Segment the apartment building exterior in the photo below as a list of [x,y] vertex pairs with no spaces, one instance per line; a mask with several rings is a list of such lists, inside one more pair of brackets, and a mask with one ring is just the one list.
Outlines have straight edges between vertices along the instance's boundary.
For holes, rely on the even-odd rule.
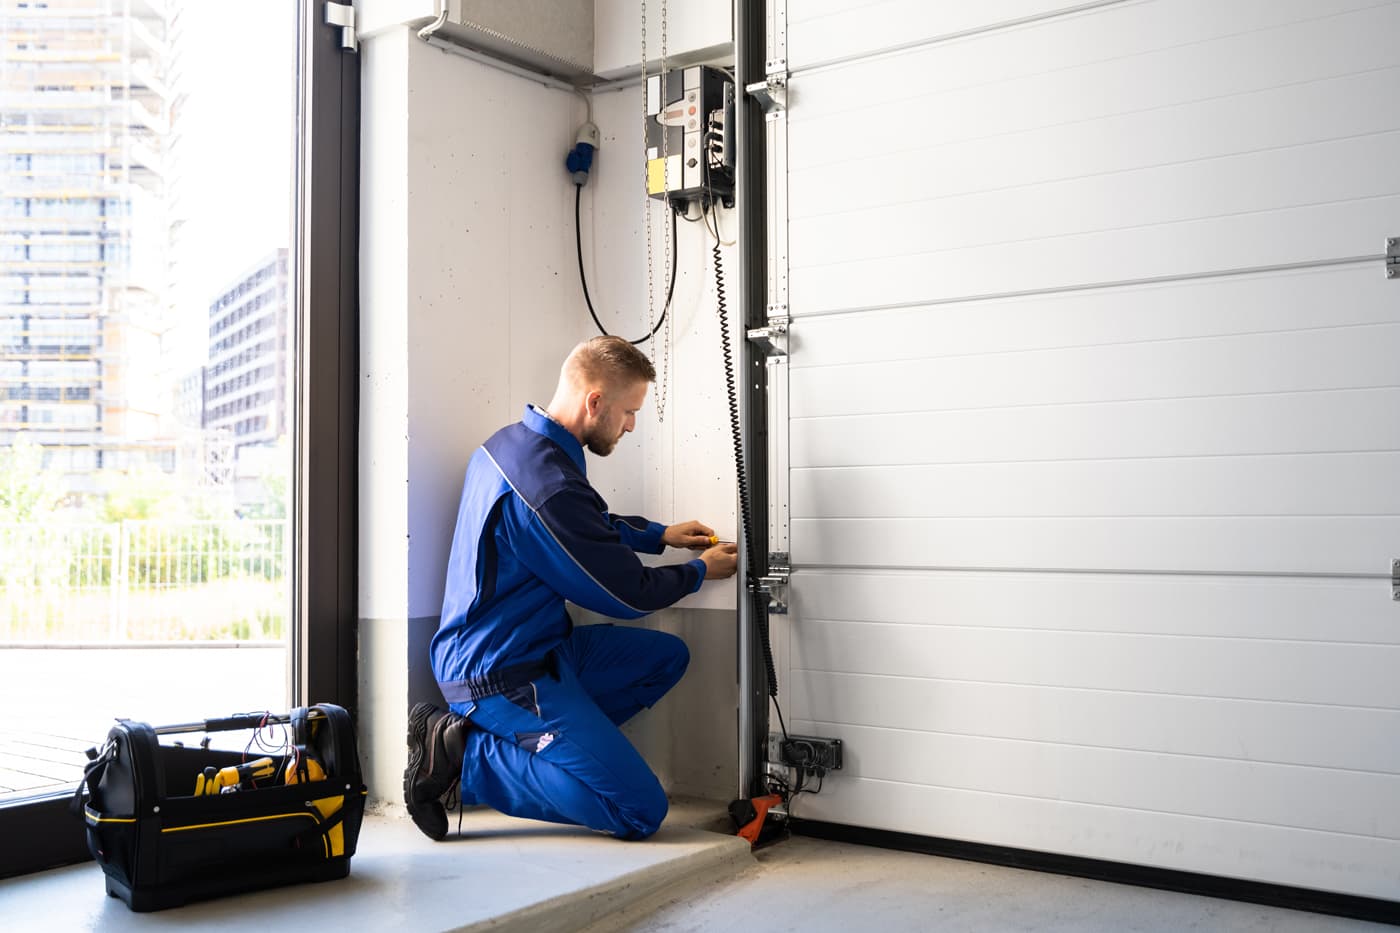
[[159,387],[152,376],[169,310],[165,305],[170,233],[164,160],[174,96],[167,79],[171,14],[164,0],[5,0],[0,18],[0,445],[24,436],[46,447],[50,467],[65,472],[78,486],[103,469],[123,468],[137,461],[169,461],[170,451],[160,443]]
[[235,448],[274,443],[286,431],[289,372],[288,347],[288,250],[277,249],[232,281],[209,305],[209,361],[205,370],[203,428],[230,437]]

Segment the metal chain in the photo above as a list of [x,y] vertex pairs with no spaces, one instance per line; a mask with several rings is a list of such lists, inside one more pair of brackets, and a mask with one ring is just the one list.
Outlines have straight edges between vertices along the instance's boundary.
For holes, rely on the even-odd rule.
[[[654,302],[654,268],[650,200],[650,163],[647,148],[648,114],[647,43],[647,0],[641,0],[641,59],[642,101],[643,195],[643,223],[646,244],[648,335],[654,328],[655,313]],[[655,357],[655,344],[653,339],[651,350]]]
[[[662,360],[662,371],[659,375],[656,396],[658,422],[664,422],[669,384],[669,367],[672,355],[674,313],[668,313],[669,308],[663,307],[665,321],[663,346],[661,350]],[[671,227],[664,214],[671,209],[669,202],[669,127],[662,126],[662,149],[664,189],[663,206],[664,279],[670,282],[672,259]],[[668,0],[661,0],[661,51],[660,70],[662,84],[666,81],[668,60]],[[667,102],[663,98],[662,103],[663,112]]]

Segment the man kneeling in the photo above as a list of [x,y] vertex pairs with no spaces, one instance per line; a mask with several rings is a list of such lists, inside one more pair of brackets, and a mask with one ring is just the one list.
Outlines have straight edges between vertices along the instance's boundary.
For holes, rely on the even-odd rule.
[[[419,703],[411,710],[408,727],[409,761],[404,783],[406,805],[417,826],[433,839],[442,839],[449,829],[442,797],[460,783],[461,804],[483,803],[506,814],[589,827],[626,839],[643,839],[657,830],[669,806],[660,782],[617,727],[677,684],[689,660],[683,641],[664,632],[608,625],[573,627],[565,600],[606,616],[632,620],[671,605],[709,581],[731,577],[736,571],[736,545],[715,543],[714,530],[695,520],[666,527],[639,517],[613,515],[587,480],[584,449],[605,457],[634,425],[655,371],[646,356],[620,337],[598,337],[577,346],[565,361],[549,408],[527,407],[522,420],[497,432],[472,456],[467,470],[449,562],[440,628],[430,644],[431,664],[450,711]],[[660,553],[668,546],[700,551],[699,556],[683,564],[650,568],[635,553]]]

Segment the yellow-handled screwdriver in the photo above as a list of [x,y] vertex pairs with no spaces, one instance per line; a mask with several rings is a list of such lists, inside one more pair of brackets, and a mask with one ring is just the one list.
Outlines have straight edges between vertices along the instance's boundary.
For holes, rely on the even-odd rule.
[[197,777],[196,796],[217,794],[231,792],[255,781],[272,777],[276,769],[273,760],[268,756],[253,761],[216,770],[211,766],[205,768],[204,772]]

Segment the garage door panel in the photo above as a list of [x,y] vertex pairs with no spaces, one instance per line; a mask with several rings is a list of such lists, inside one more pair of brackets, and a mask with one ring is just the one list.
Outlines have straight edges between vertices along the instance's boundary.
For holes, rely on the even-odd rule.
[[[905,199],[882,206],[862,205],[839,212],[799,215],[800,205],[794,201],[788,240],[795,266],[813,253],[815,242],[828,243],[840,237],[843,255],[853,261],[884,255],[916,255],[996,243],[1016,243],[1108,231],[1121,231],[1328,203],[1382,197],[1400,192],[1400,180],[1382,167],[1400,161],[1400,131],[1341,141],[1334,141],[1250,154],[972,194],[921,200]],[[1112,280],[1111,267],[1090,276],[1093,281]],[[868,197],[882,197],[877,183],[864,188]],[[897,242],[898,254],[888,251]]]
[[[1136,4],[920,48],[898,55],[862,59],[825,70],[799,74],[793,78],[790,138],[794,168],[842,159],[844,149],[829,145],[836,126],[859,152],[873,152],[874,139],[901,148],[1085,121],[1322,80],[1396,65],[1387,43],[1395,41],[1400,17],[1396,3],[1319,3],[1308,0],[1281,2],[1164,2]],[[789,56],[790,68],[801,69],[801,63]]]
[[875,52],[907,42],[909,36],[948,36],[998,23],[1008,23],[1070,10],[1083,5],[1083,0],[983,0],[977,4],[930,4],[923,0],[799,0],[788,4],[787,35],[790,60],[807,64],[850,55]]
[[1302,573],[1378,575],[1385,573],[1400,532],[1400,519],[1393,517],[1367,518],[1254,518],[1098,518],[794,519],[791,523],[792,559],[797,565],[864,568],[977,568],[1189,573],[1199,572],[1285,574]]
[[1400,210],[1400,196],[1348,203],[1321,205],[1152,226],[1125,231],[1104,231],[1042,240],[952,249],[915,255],[900,255],[901,244],[893,242],[889,256],[859,260],[846,259],[840,249],[846,240],[826,245],[820,256],[791,254],[788,292],[793,316],[1065,289],[1192,275],[1213,275],[1296,264],[1338,262],[1378,256]]
[[1185,458],[1059,462],[989,463],[794,469],[791,474],[791,513],[794,518],[821,518],[1116,517],[1121,518],[1195,516],[1400,516],[1400,452],[1337,455]]
[[952,623],[1006,629],[1073,629],[1090,632],[1252,638],[1315,642],[1370,643],[1400,646],[1400,633],[1386,583],[1380,580],[1165,575],[918,572],[827,571],[799,570],[791,594],[794,619],[812,618],[907,624]]
[[1003,630],[951,624],[898,625],[803,618],[795,622],[801,630],[790,646],[791,669],[933,679],[1222,698],[1352,706],[1393,710],[1400,706],[1400,680],[1389,675],[1400,661],[1400,646],[1308,642],[1052,630]]
[[828,781],[820,795],[800,798],[801,817],[906,833],[915,825],[926,835],[1039,851],[1324,890],[1343,890],[1363,896],[1393,899],[1400,882],[1400,843],[1385,839],[1086,804],[852,777]]
[[[824,160],[792,169],[789,176],[790,216],[797,219],[833,215],[886,205],[907,204],[923,210],[944,209],[939,200],[991,191],[1018,191],[1032,186],[1115,173],[1127,184],[1160,176],[1187,179],[1199,174],[1223,181],[1229,173],[1212,171],[1200,162],[1225,158],[1267,169],[1270,151],[1310,146],[1387,132],[1394,120],[1365,101],[1385,98],[1400,82],[1400,70],[1390,68],[1322,80],[1302,86],[1281,87],[1092,120],[1050,125],[1036,129],[965,136],[979,131],[966,120],[942,133],[912,137],[887,131],[853,138],[849,146],[823,148]],[[1275,118],[1280,108],[1291,108],[1298,118],[1284,123]],[[1155,168],[1155,174],[1133,175]]]
[[[866,726],[913,732],[995,738],[1268,763],[1395,774],[1400,771],[1400,711],[1126,692],[1114,692],[1110,701],[1102,692],[1088,689],[985,683],[802,670],[793,672],[789,688],[793,720],[812,722],[819,735],[848,727]],[[923,776],[905,774],[905,781]]]
[[1031,350],[1078,347],[1195,337],[1222,336],[1400,322],[1400,302],[1395,301],[1395,286],[1371,263],[1293,270],[998,299],[803,317],[790,331],[791,366],[795,368]]
[[[843,726],[838,730],[844,744],[843,777],[905,782],[913,774],[927,786],[1127,808],[1377,837],[1390,840],[1400,839],[1400,808],[1361,813],[1350,803],[1357,799],[1393,799],[1400,794],[1400,776],[1166,754],[882,728]],[[830,723],[812,721],[809,728],[821,735],[835,731]],[[810,724],[799,720],[793,724],[807,734]]]
[[1400,522],[1400,301],[1380,262],[1386,238],[1400,235],[1400,117],[1382,104],[1400,84],[1400,1],[1147,0],[1066,7],[1051,0],[1007,0],[985,4],[792,0],[787,7],[788,106],[769,134],[785,151],[786,186],[775,189],[773,304],[790,316],[785,431],[773,431],[777,520],[785,522],[792,566],[789,610],[774,630],[783,702],[794,729],[844,738],[848,766],[797,807],[805,818],[1400,900],[1400,677],[1400,628],[1390,580]]
[[1400,406],[1400,389],[1372,389],[1154,401],[1139,401],[862,415],[809,417],[790,423],[791,464],[794,470],[814,468],[1158,457],[1252,456],[1290,452],[1315,454],[1400,450],[1400,420],[1390,417]]
[[1033,405],[1065,405],[1096,402],[1311,392],[1395,387],[1400,379],[1400,324],[1380,324],[1306,331],[1182,339],[1103,346],[1080,347],[838,366],[793,368],[790,377],[792,418],[800,418]]
[[[820,244],[840,243],[843,259],[851,263],[876,257],[910,257],[995,244],[1015,244],[1115,231],[1130,243],[1155,227],[1183,230],[1240,215],[1287,211],[1321,203],[1357,201],[1397,194],[1400,180],[1381,167],[1400,161],[1400,131],[1375,136],[1220,159],[984,193],[847,210],[842,213],[800,217],[796,202],[788,231],[793,267],[802,268]],[[1101,268],[1088,268],[1086,281],[1113,281],[1115,268],[1106,261]],[[1378,240],[1358,247],[1357,256],[1377,249]]]

